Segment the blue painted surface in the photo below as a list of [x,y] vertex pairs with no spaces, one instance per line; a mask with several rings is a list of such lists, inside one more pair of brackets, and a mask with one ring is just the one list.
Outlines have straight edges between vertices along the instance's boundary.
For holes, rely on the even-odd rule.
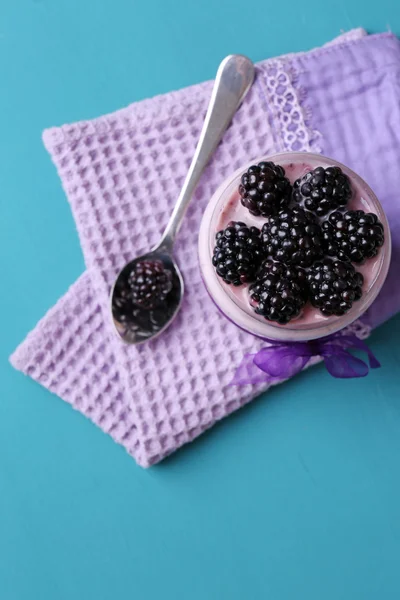
[[363,381],[336,382],[320,367],[271,392],[156,468],[143,472],[123,450],[71,408],[28,379],[13,371],[6,361],[10,352],[84,268],[73,221],[55,172],[40,142],[42,128],[98,115],[137,100],[212,77],[222,56],[239,51],[256,60],[321,44],[342,30],[361,25],[374,32],[390,28],[400,34],[400,5],[392,0],[338,0],[333,7],[318,0],[252,3],[248,14],[243,0],[203,0],[197,3],[174,0],[2,0],[0,7],[0,206],[1,333],[0,338],[0,600],[64,600],[132,598],[139,600],[242,600],[267,598],[273,600],[393,600],[400,596],[400,493],[399,472],[400,448],[399,351],[400,318],[393,319],[374,334],[370,344],[385,366]]

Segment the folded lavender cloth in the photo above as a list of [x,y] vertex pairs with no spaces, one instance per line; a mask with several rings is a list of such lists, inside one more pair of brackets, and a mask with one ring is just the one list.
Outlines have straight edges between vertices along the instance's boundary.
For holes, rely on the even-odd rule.
[[[110,320],[108,294],[116,273],[126,261],[155,244],[168,219],[195,149],[213,83],[209,82],[147,100],[98,119],[48,130],[43,134],[45,144],[57,168],[75,218],[87,270],[52,309],[11,356],[11,363],[85,414],[131,453],[139,464],[146,467],[158,461],[267,389],[269,384],[228,386],[244,353],[256,353],[264,343],[236,327],[217,312],[201,282],[196,250],[198,229],[205,206],[221,180],[240,165],[260,155],[287,150],[317,151],[343,162],[363,176],[378,195],[388,215],[393,237],[393,266],[400,257],[400,207],[396,197],[400,184],[398,164],[400,153],[400,43],[392,34],[369,36],[359,29],[337,39],[335,43],[311,52],[264,61],[258,65],[255,84],[239,110],[200,183],[181,230],[175,251],[185,278],[187,292],[178,318],[162,336],[140,347],[127,347],[115,337]],[[400,309],[400,285],[393,267],[380,295],[363,319],[352,328],[361,337]]]

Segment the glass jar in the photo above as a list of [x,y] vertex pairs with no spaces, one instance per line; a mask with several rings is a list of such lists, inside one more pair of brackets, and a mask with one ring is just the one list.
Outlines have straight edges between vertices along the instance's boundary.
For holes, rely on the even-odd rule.
[[[378,294],[385,280],[389,267],[391,252],[390,232],[386,216],[380,203],[370,187],[357,174],[338,162],[316,154],[300,152],[291,152],[262,157],[240,168],[225,180],[216,191],[210,200],[204,214],[199,233],[199,259],[203,280],[212,299],[225,316],[241,328],[259,337],[266,339],[288,341],[303,341],[317,339],[334,333],[344,328],[356,320],[367,310]],[[236,287],[227,284],[217,275],[212,263],[212,258],[216,233],[227,226],[229,221],[243,221],[248,225],[254,225],[261,229],[265,218],[261,216],[253,216],[241,204],[238,189],[242,175],[251,164],[256,164],[262,161],[272,161],[285,169],[286,175],[292,184],[299,177],[318,166],[338,166],[349,177],[352,187],[353,193],[346,210],[362,210],[376,214],[384,228],[385,240],[376,257],[367,260],[363,265],[353,265],[364,275],[363,294],[360,300],[354,303],[351,309],[342,316],[325,316],[316,308],[307,303],[300,316],[285,325],[266,320],[263,316],[257,315],[249,302],[248,290],[246,285]]]

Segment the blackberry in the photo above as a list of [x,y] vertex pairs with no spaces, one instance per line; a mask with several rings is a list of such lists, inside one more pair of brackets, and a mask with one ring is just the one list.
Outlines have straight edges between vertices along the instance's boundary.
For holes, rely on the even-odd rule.
[[375,214],[358,210],[344,212],[334,211],[322,225],[323,233],[323,244],[326,254],[331,256],[335,256],[341,260],[349,260],[355,263],[361,264],[367,259],[375,256],[384,242],[384,230],[383,226]]
[[285,171],[282,167],[271,162],[260,162],[259,164],[250,166],[246,172],[242,175],[239,190],[242,205],[249,210],[252,215],[259,216],[269,216],[277,213],[281,210],[287,208],[290,202],[292,190],[290,182],[285,176]]
[[269,217],[262,228],[262,239],[265,255],[273,258],[274,260],[288,264],[298,265],[302,267],[308,267],[321,257],[322,253],[322,230],[315,216],[311,213],[306,211],[301,208],[296,208],[286,211],[282,211],[276,216]]
[[352,264],[348,262],[333,261],[332,259],[326,258],[324,260],[316,263],[310,270],[307,275],[309,290],[310,301],[312,305],[318,308],[324,315],[328,316],[335,315],[339,316],[343,315],[350,310],[354,301],[358,301],[362,295],[362,286],[364,279],[362,274],[356,271]]
[[128,277],[127,281],[130,291],[132,303],[137,306],[144,309],[151,309],[163,303],[172,288],[172,274],[170,270],[166,269],[161,261],[157,260],[144,260],[135,263]]
[[259,229],[255,227],[248,227],[245,223],[231,221],[226,229],[219,231],[216,235],[216,244],[214,250],[212,262],[218,275],[228,284],[232,284],[236,286],[253,281],[262,257],[262,248]]
[[329,168],[318,167],[312,171],[307,173],[302,177],[296,180],[293,186],[293,199],[298,203],[302,202],[305,208],[313,212],[319,216],[324,216],[330,211],[346,206],[352,194],[350,180],[342,171],[339,167],[334,166]]
[[281,324],[285,324],[299,315],[307,300],[306,274],[301,268],[292,267],[279,263],[275,263],[270,260],[265,260],[258,273],[256,281],[249,287],[250,301],[256,313],[263,316],[269,321],[275,321]]

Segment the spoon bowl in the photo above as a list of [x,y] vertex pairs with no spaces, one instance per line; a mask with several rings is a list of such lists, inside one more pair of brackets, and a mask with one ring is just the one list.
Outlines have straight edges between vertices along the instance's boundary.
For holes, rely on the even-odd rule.
[[[111,309],[115,328],[122,341],[136,345],[144,342],[161,334],[168,326],[179,310],[182,302],[184,290],[184,283],[182,275],[172,255],[161,248],[156,248],[148,253],[134,259],[123,268],[117,278],[111,291]],[[165,270],[171,274],[171,289],[163,303],[151,309],[145,309],[138,306],[131,307],[131,315],[118,310],[115,302],[119,296],[119,290],[125,289],[125,284],[132,270],[136,264],[143,261],[161,262]]]
[[[131,344],[140,344],[161,334],[170,324],[176,315],[182,303],[184,288],[183,278],[173,256],[173,244],[195,188],[205,168],[237,109],[253,83],[255,71],[253,63],[246,57],[239,55],[230,55],[223,60],[219,67],[212,92],[210,101],[200,137],[188,172],[174,209],[160,242],[153,250],[136,258],[125,265],[118,275],[110,295],[111,312],[115,330],[122,341]],[[150,302],[150,307],[145,307],[131,297],[129,279],[135,266],[142,261],[153,263],[165,279],[168,285],[167,293],[162,292],[161,296]],[[152,289],[157,291],[157,283],[147,281],[146,285],[150,295]],[[139,287],[143,282],[143,276],[142,281],[138,283]]]

